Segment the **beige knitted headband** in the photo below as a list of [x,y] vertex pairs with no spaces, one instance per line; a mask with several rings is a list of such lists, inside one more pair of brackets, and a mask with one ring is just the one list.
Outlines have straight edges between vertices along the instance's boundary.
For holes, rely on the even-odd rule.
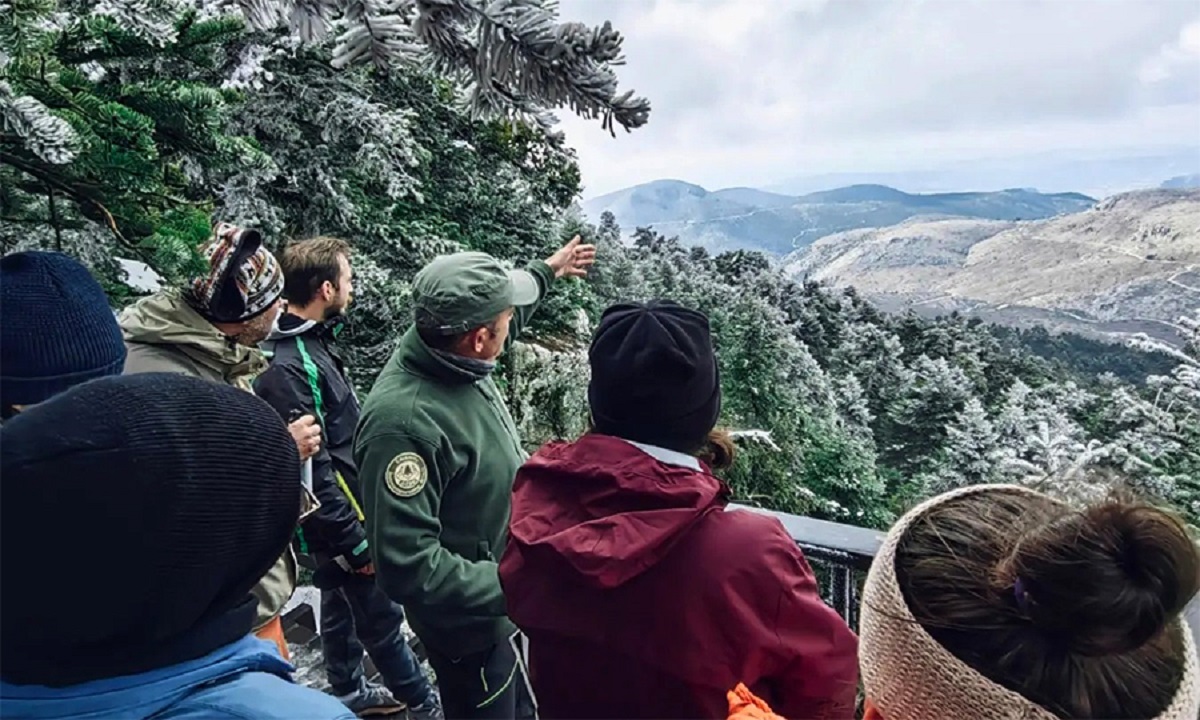
[[[867,696],[887,720],[1056,720],[1056,716],[1020,695],[989,680],[944,649],[917,623],[906,605],[896,577],[895,555],[898,542],[915,519],[939,504],[974,493],[999,493],[1046,497],[1027,488],[1011,485],[985,485],[966,488],[935,497],[912,509],[891,528],[870,569],[864,591],[860,624],[860,666]],[[1169,708],[1154,720],[1196,720],[1200,711],[1200,670],[1195,643],[1185,621],[1181,621],[1186,653],[1185,676]]]

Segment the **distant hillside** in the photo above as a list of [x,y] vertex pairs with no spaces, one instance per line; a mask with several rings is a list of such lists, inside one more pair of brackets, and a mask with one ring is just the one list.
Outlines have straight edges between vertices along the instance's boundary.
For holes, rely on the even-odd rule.
[[1190,175],[1182,175],[1174,177],[1162,183],[1160,188],[1169,189],[1177,189],[1200,188],[1200,174],[1192,174]]
[[1098,337],[1145,331],[1166,340],[1175,338],[1174,322],[1200,305],[1200,190],[1149,190],[1114,196],[1085,211],[1042,221],[1013,222],[963,219],[913,220],[888,228],[851,231],[828,236],[784,259],[785,268],[794,275],[851,287],[890,310],[912,309],[925,314],[940,314],[955,310],[973,314],[990,321],[1025,327],[1039,324]]
[[1094,204],[1094,199],[1075,193],[1048,195],[1025,189],[972,193],[909,194],[883,185],[856,185],[794,197],[741,187],[708,192],[704,187],[676,180],[660,180],[595,198],[584,203],[585,212],[596,221],[604,211],[612,212],[626,233],[647,225],[666,235],[678,235],[685,244],[702,246],[714,252],[747,249],[782,255],[808,245],[822,237],[851,229],[885,227],[916,217],[963,217],[1002,220],[1040,219],[1081,210]]

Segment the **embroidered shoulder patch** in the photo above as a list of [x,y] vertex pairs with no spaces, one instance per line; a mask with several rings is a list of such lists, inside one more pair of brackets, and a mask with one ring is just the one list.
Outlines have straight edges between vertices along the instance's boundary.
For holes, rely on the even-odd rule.
[[407,452],[398,455],[390,461],[386,471],[386,483],[390,492],[399,497],[406,498],[415,496],[425,487],[428,477],[428,469],[423,459],[415,453]]

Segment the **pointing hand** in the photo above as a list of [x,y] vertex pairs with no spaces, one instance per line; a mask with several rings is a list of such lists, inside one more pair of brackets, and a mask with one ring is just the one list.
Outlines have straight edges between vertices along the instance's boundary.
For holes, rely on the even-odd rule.
[[572,240],[545,261],[554,272],[556,278],[567,277],[585,277],[588,273],[588,268],[595,263],[596,249],[595,245],[582,243],[581,237],[577,234]]

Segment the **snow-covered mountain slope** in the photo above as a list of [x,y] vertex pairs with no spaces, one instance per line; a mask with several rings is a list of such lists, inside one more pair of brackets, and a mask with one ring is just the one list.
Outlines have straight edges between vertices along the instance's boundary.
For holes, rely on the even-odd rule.
[[1085,211],[1041,221],[1010,222],[958,219],[907,222],[888,228],[846,232],[828,236],[784,259],[784,264],[792,274],[852,287],[890,309],[909,308],[929,314],[956,310],[974,313],[986,319],[1020,325],[1039,323],[1094,335],[1148,332],[1163,338],[1172,338],[1174,320],[1200,306],[1200,190],[1148,190],[1114,196]]

